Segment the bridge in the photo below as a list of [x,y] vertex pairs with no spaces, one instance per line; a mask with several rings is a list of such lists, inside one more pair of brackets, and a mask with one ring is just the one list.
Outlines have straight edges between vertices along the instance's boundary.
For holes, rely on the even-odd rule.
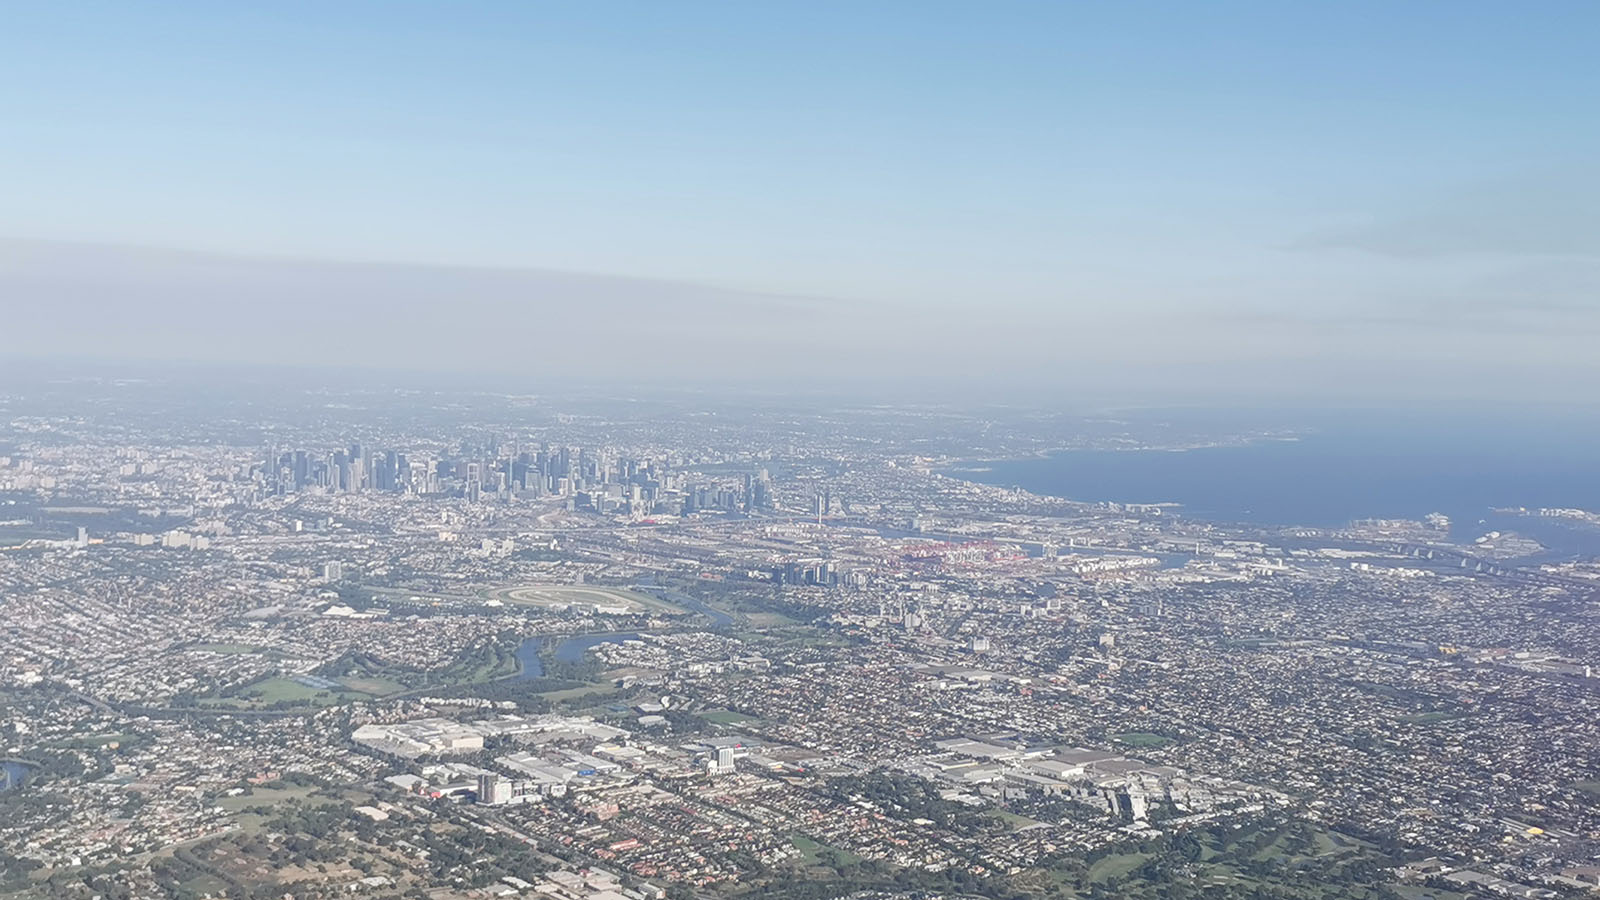
[[1594,592],[1600,592],[1600,583],[1584,579],[1560,575],[1503,563],[1476,556],[1464,550],[1449,546],[1408,543],[1389,543],[1378,545],[1390,553],[1414,558],[1438,561],[1454,561],[1458,568],[1465,569],[1475,574],[1509,578],[1535,584]]

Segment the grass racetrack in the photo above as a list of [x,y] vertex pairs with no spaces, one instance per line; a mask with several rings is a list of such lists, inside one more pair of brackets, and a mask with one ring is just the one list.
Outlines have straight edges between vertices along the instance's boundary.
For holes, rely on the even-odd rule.
[[525,585],[490,590],[488,597],[506,604],[558,609],[573,607],[586,608],[600,612],[617,614],[682,613],[681,609],[656,598],[623,588],[583,585]]

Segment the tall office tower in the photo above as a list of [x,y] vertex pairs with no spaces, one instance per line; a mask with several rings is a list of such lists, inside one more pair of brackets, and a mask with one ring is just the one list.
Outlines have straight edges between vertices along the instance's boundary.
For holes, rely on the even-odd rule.
[[754,505],[760,509],[769,509],[773,506],[771,491],[771,480],[767,471],[764,467],[759,473],[754,486],[755,490]]
[[362,444],[353,442],[349,447],[347,453],[347,464],[350,477],[347,489],[351,492],[358,492],[364,487],[365,475],[365,463]]
[[381,463],[378,467],[378,474],[376,486],[379,490],[392,491],[397,490],[397,481],[400,471],[403,457],[393,449],[384,452]]
[[402,488],[408,492],[418,494],[429,493],[428,486],[429,476],[432,472],[432,463],[428,457],[420,457],[412,458],[402,457],[404,461],[403,468]]
[[493,804],[497,802],[496,796],[500,781],[500,776],[493,773],[484,773],[477,776],[476,795],[477,802],[481,804]]

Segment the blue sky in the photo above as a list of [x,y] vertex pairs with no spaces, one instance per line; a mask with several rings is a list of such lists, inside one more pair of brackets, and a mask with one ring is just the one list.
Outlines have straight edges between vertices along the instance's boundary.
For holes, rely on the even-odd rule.
[[[955,322],[970,313],[1089,338],[1075,356],[1143,348],[1192,365],[1314,358],[1327,368],[1422,356],[1433,366],[1501,348],[1520,365],[1570,357],[1574,333],[1600,339],[1594,297],[1600,285],[1600,68],[1590,58],[1600,7],[1591,3],[537,3],[81,3],[13,4],[0,39],[0,235],[13,243],[9,296],[39,299],[93,260],[52,276],[29,242],[138,246],[252,257],[542,270],[622,277],[618,291],[647,306],[653,279],[749,294],[754,317],[774,295],[815,299],[833,328],[864,327],[863,351],[892,340],[904,313]],[[929,324],[929,348],[956,348],[965,335]],[[162,296],[198,289],[177,275],[172,291],[147,287],[157,319]],[[516,311],[540,308],[511,291],[502,300]],[[836,304],[874,310],[859,324]]]

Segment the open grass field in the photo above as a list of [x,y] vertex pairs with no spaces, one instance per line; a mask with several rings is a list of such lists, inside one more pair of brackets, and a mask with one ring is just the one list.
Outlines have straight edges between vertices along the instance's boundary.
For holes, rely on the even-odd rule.
[[250,685],[245,691],[245,696],[254,702],[268,704],[283,701],[297,702],[309,705],[331,705],[349,697],[351,692],[338,692],[318,689],[287,678],[268,678]]
[[752,627],[759,628],[785,627],[796,624],[796,620],[782,614],[773,612],[753,612],[746,614],[745,618]]
[[832,855],[836,854],[841,862],[846,864],[860,861],[860,857],[852,853],[823,844],[803,834],[795,833],[790,836],[791,844],[802,854],[802,862],[807,865],[817,865],[824,854]]
[[609,611],[638,614],[670,614],[683,613],[682,609],[650,596],[623,588],[582,585],[525,585],[494,589],[487,592],[487,598],[508,604],[553,609],[564,609],[575,606],[604,612]]
[[1113,878],[1120,878],[1128,875],[1151,857],[1140,853],[1125,853],[1107,856],[1097,861],[1090,867],[1088,875],[1091,882],[1103,882]]
[[226,796],[216,799],[215,805],[229,812],[237,812],[241,810],[265,806],[269,807],[296,800],[305,800],[316,788],[299,785],[275,785],[253,788],[249,794],[234,796]]
[[203,698],[198,705],[208,708],[260,709],[279,704],[294,706],[315,707],[332,706],[356,700],[368,699],[374,695],[367,692],[347,689],[343,685],[330,689],[318,689],[286,677],[268,677],[255,682],[242,689],[238,696]]
[[597,702],[612,694],[617,693],[619,689],[614,685],[606,683],[594,683],[551,691],[541,692],[539,696],[553,703],[570,703],[578,701],[591,700]]
[[493,650],[466,656],[436,674],[438,684],[446,685],[480,684],[516,675],[520,670],[520,665],[511,651]]
[[183,890],[190,892],[195,896],[223,896],[228,890],[228,884],[217,877],[207,874],[203,874],[182,883]]
[[995,809],[990,812],[995,818],[1001,821],[1013,831],[1017,831],[1039,825],[1037,820],[1003,809]]
[[378,697],[400,692],[405,690],[405,686],[391,679],[372,677],[344,677],[336,680],[349,690]]

